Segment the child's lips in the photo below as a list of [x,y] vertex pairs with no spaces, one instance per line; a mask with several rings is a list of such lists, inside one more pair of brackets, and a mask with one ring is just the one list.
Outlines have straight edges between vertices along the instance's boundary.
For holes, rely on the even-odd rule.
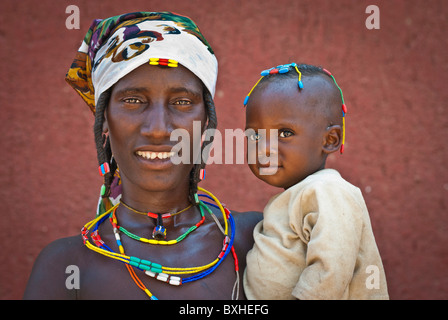
[[270,161],[270,162],[263,163],[259,162],[257,164],[258,167],[261,168],[279,167],[281,167],[281,165],[277,162]]
[[274,175],[281,167],[277,165],[259,165],[259,174],[262,175]]

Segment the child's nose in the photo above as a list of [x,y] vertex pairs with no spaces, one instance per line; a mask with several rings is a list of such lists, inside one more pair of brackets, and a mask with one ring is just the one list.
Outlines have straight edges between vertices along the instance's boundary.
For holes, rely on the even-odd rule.
[[270,157],[272,153],[273,154],[277,154],[278,152],[278,144],[277,140],[273,141],[272,140],[269,136],[265,136],[260,139],[258,143],[258,156],[261,157]]

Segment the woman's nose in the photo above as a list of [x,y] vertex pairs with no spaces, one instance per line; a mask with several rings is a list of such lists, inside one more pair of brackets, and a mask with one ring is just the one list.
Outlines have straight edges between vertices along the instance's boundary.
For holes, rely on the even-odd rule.
[[143,122],[141,128],[141,134],[155,140],[166,140],[166,138],[170,136],[172,130],[172,126],[170,122],[170,117],[168,111],[162,103],[158,103],[150,106],[145,112],[143,116]]

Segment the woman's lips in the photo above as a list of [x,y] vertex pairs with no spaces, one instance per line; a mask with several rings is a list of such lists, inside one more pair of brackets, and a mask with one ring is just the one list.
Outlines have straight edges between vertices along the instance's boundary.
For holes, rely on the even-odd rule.
[[143,164],[144,168],[151,170],[163,170],[168,168],[174,165],[171,160],[171,157],[176,153],[172,152],[164,152],[144,151],[135,151],[136,158]]
[[156,158],[161,160],[165,159],[170,158],[174,155],[174,152],[161,152],[143,151],[136,151],[136,155],[144,158],[148,160],[152,160],[156,159]]

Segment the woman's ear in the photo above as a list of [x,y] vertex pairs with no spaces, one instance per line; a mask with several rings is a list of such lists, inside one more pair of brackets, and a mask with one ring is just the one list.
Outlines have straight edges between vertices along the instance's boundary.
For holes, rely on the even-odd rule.
[[342,130],[340,125],[332,125],[328,127],[327,127],[323,140],[323,144],[322,149],[324,153],[329,154],[339,150],[342,140]]
[[103,134],[104,134],[108,133],[108,129],[107,116],[107,108],[104,112],[104,118],[102,128]]
[[208,116],[206,116],[206,118],[204,122],[202,124],[202,133],[204,133],[207,127],[209,119],[208,120]]

